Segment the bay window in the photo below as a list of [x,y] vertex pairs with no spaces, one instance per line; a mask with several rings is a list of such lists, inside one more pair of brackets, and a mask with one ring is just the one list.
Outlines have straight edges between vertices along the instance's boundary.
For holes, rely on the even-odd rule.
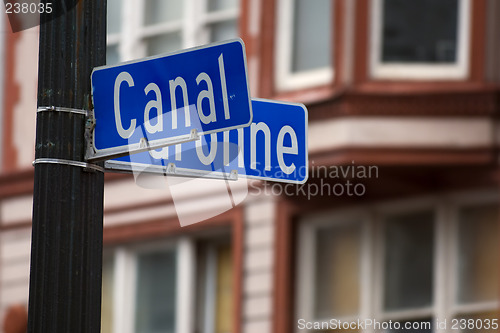
[[[460,319],[479,319],[485,327],[488,319],[497,318],[499,307],[498,269],[499,251],[499,212],[496,195],[479,194],[426,199],[407,202],[395,202],[351,212],[319,214],[302,218],[298,232],[297,294],[296,319],[303,319],[308,322],[322,322],[336,319],[345,322],[367,319],[401,324],[401,331],[406,323],[419,323],[418,332],[446,331],[436,326],[436,321],[447,319],[448,330],[454,322],[460,327]],[[374,327],[367,327],[358,331],[372,332]]]

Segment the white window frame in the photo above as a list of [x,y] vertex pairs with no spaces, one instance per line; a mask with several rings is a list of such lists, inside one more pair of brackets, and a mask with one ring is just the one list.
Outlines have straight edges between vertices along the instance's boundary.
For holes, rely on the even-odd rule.
[[[333,63],[329,66],[312,70],[304,71],[293,73],[291,69],[293,45],[293,36],[294,0],[278,0],[277,23],[275,53],[276,53],[275,66],[276,88],[281,91],[294,90],[302,89],[326,84],[330,83],[334,77],[334,72]],[[334,31],[333,27],[334,23],[332,14],[332,31]],[[331,6],[336,6],[334,1]],[[332,44],[329,48],[333,49]]]
[[360,310],[358,314],[352,316],[337,318],[343,321],[352,321],[361,318],[371,318],[370,307],[365,305],[371,304],[370,283],[373,272],[372,262],[366,259],[373,250],[373,244],[371,234],[373,228],[368,215],[349,211],[339,213],[333,214],[328,213],[315,215],[305,223],[300,223],[298,233],[300,250],[297,251],[299,263],[296,268],[296,274],[297,278],[295,287],[300,301],[296,302],[295,312],[298,314],[297,318],[301,318],[307,321],[328,321],[333,318],[315,318],[314,315],[315,294],[314,289],[316,265],[315,267],[316,250],[315,232],[320,228],[344,225],[352,223],[357,223],[360,227],[360,237],[362,247],[360,253]]
[[409,214],[427,211],[434,213],[435,219],[434,231],[433,278],[433,286],[439,285],[443,270],[443,248],[439,233],[441,224],[441,206],[432,198],[423,198],[421,199],[383,204],[377,207],[376,220],[376,232],[375,237],[376,247],[374,264],[375,262],[375,283],[372,287],[375,294],[374,310],[375,318],[381,321],[411,320],[426,317],[433,317],[437,310],[435,304],[439,297],[434,294],[432,296],[432,304],[428,307],[416,309],[410,309],[390,311],[385,311],[383,302],[385,290],[385,247],[386,241],[384,233],[385,222],[384,218],[388,216],[400,214]]
[[[333,212],[331,211],[313,215],[308,215],[298,224],[297,260],[295,289],[297,297],[295,309],[295,320],[304,319],[308,321],[328,321],[332,319],[348,321],[366,318],[380,321],[391,320],[408,320],[426,317],[448,319],[448,329],[452,319],[464,313],[470,314],[500,310],[500,300],[496,301],[479,302],[474,304],[458,305],[455,300],[457,288],[456,284],[458,221],[460,208],[497,203],[500,197],[497,191],[473,191],[470,192],[453,193],[441,196],[433,196],[409,200],[393,201],[366,207],[365,213],[361,213],[359,208]],[[384,256],[385,238],[383,234],[385,217],[393,214],[418,212],[427,210],[435,213],[435,225],[432,304],[429,308],[391,311],[383,311],[384,279]],[[362,235],[360,269],[360,303],[359,316],[355,318],[315,318],[313,313],[315,301],[314,297],[315,265],[315,232],[322,227],[332,227],[358,220]],[[446,332],[436,327],[432,321],[433,332],[440,333]],[[373,327],[366,327],[365,333],[373,333]],[[295,332],[302,332],[296,325]]]
[[145,0],[123,0],[122,8],[121,31],[122,32],[108,35],[107,46],[118,45],[118,51],[121,62],[142,58],[147,56],[146,44],[144,39],[150,37],[159,36],[163,34],[179,31],[182,37],[182,41],[181,48],[187,48],[208,43],[210,33],[207,27],[210,23],[222,22],[232,20],[238,20],[240,7],[212,12],[207,11],[208,0],[183,0],[183,17],[174,22],[163,23],[147,26],[144,25],[144,16]]
[[370,65],[370,74],[373,79],[391,79],[414,80],[430,80],[439,79],[462,80],[467,78],[469,73],[469,62],[471,15],[471,0],[459,0],[459,10],[457,40],[457,55],[456,62],[452,64],[434,64],[400,63],[383,63],[381,59],[382,52],[381,47],[382,40],[383,4],[383,0],[372,0],[370,9],[371,15],[371,34],[370,57],[369,61]]
[[[208,0],[200,0],[200,4],[198,8],[197,17],[192,19],[200,20],[201,24],[197,26],[197,29],[192,32],[188,40],[190,40],[191,44],[185,47],[189,47],[201,44],[208,43],[210,38],[210,29],[207,28],[208,25],[215,23],[220,23],[228,21],[235,20],[238,22],[238,20],[240,13],[240,4],[236,8],[220,10],[212,12],[208,12],[206,9],[208,8]],[[190,0],[193,7],[197,6],[196,5],[193,0]],[[186,21],[187,25],[191,25],[189,21]],[[239,2],[242,0],[238,0]]]
[[[472,304],[457,304],[456,298],[458,290],[457,280],[450,277],[447,280],[452,282],[447,284],[448,290],[448,297],[446,301],[449,306],[449,310],[447,314],[448,318],[455,318],[464,313],[471,314],[485,312],[492,312],[497,311],[500,307],[500,300],[494,301],[486,301],[476,302]],[[488,193],[481,193],[471,198],[467,196],[463,195],[456,196],[450,207],[450,219],[453,220],[458,221],[459,217],[459,209],[461,208],[479,206],[489,204],[498,204],[498,197]],[[448,270],[452,275],[456,275],[456,270],[458,263],[458,224],[456,223],[452,226],[451,231],[453,236],[452,240],[449,244],[449,250],[451,254],[450,264],[454,270],[450,269]]]
[[[176,268],[175,333],[190,333],[195,331],[196,321],[201,320],[200,326],[203,333],[213,333],[215,329],[215,319],[216,311],[215,307],[217,295],[215,289],[218,262],[216,255],[216,247],[226,242],[226,240],[207,238],[206,249],[208,253],[205,264],[206,272],[197,271],[197,239],[186,236],[177,239],[156,241],[132,246],[125,245],[105,250],[105,257],[113,261],[112,279],[113,283],[112,300],[112,333],[135,333],[135,328],[137,277],[137,259],[140,254],[162,251],[176,251]],[[206,274],[205,287],[205,294],[202,298],[204,314],[202,318],[196,316],[197,312],[196,306],[201,302],[196,299],[196,277],[200,274]],[[220,234],[226,236],[225,232]],[[217,231],[215,235],[220,235]]]
[[113,333],[134,333],[135,329],[135,318],[137,270],[137,259],[139,254],[164,250],[172,250],[176,251],[177,260],[176,261],[176,313],[175,332],[182,333],[189,333],[193,331],[195,317],[194,312],[195,301],[194,296],[195,274],[195,246],[194,241],[186,237],[182,237],[177,240],[130,247],[126,246],[120,246],[113,250],[114,254],[113,285]]
[[206,279],[204,285],[204,305],[202,309],[203,313],[200,319],[200,330],[204,333],[215,333],[216,327],[216,317],[217,311],[216,307],[217,303],[217,270],[219,266],[217,255],[217,247],[226,241],[214,240],[206,244],[204,248],[206,257],[201,260],[205,261],[205,272],[197,272],[197,275],[205,275]]
[[204,307],[203,322],[203,329],[204,333],[214,333],[215,329],[215,312],[216,292],[215,288],[216,284],[216,278],[217,260],[214,246],[211,243],[207,250],[206,274],[205,289],[205,302],[207,306]]

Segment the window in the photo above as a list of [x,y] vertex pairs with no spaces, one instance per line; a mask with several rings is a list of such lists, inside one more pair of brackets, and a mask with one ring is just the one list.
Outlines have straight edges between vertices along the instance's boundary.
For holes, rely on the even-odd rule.
[[123,1],[119,0],[107,0],[107,41],[106,60],[107,64],[112,64],[120,62],[119,44],[122,33],[122,14],[123,10],[122,5]]
[[458,278],[454,287],[455,291],[452,311],[452,315],[457,318],[476,319],[494,318],[498,317],[497,308],[498,282],[499,277],[498,262],[498,228],[499,215],[497,206],[493,205],[463,206],[458,213],[458,223],[456,232],[457,238],[457,243],[455,247],[455,273]]
[[[349,322],[366,319],[374,319],[380,322],[398,322],[403,332],[405,323],[419,323],[421,332],[436,331],[436,320],[447,319],[449,329],[453,319],[497,319],[499,307],[499,274],[498,270],[499,254],[499,211],[495,195],[480,195],[475,197],[449,197],[411,202],[389,204],[369,209],[364,213],[324,214],[304,218],[299,225],[296,318],[311,322],[327,322],[333,319]],[[332,327],[323,327],[322,332],[330,332]],[[381,331],[368,326],[364,331]],[[430,323],[428,327],[423,327],[423,323]]]
[[103,260],[102,271],[102,291],[101,314],[101,333],[110,333],[114,332],[112,319],[113,317],[113,273],[114,261],[112,256],[104,256]]
[[433,268],[435,264],[434,260],[435,228],[435,218],[433,211],[423,210],[411,211],[413,212],[392,214],[384,217],[382,225],[383,232],[381,248],[383,252],[382,259],[384,263],[380,271],[383,291],[379,307],[380,317],[384,320],[391,320],[401,322],[413,321],[430,322],[432,318],[432,306],[434,290],[434,283]]
[[316,232],[316,245],[315,282],[318,287],[315,291],[315,312],[318,318],[328,318],[329,314],[333,312],[343,317],[352,317],[358,315],[360,290],[357,279],[360,274],[359,260],[360,256],[360,245],[361,237],[358,223],[354,222],[337,226],[336,228],[329,228],[321,229]]
[[202,241],[198,241],[188,238],[138,246],[123,246],[110,251],[105,255],[103,265],[102,328],[102,333],[145,333],[192,332],[196,326],[196,332],[205,333],[226,333],[231,331],[232,317],[227,315],[232,307],[233,294],[232,290],[232,253],[230,243],[224,238],[218,238]]
[[362,263],[364,252],[369,251],[369,242],[363,229],[365,224],[363,217],[359,216],[347,215],[334,220],[320,218],[299,224],[299,262],[297,266],[298,285],[297,318],[301,318],[307,321],[329,321],[334,315],[337,320],[350,321],[356,320],[364,313],[363,304],[368,302],[360,282],[363,277],[369,278],[367,267]]
[[197,315],[197,332],[214,333],[226,333],[232,331],[232,295],[233,277],[232,256],[230,244],[222,240],[217,242],[212,241],[200,244],[198,256],[200,260],[198,279],[197,286],[198,286],[197,293],[201,302],[198,302]]
[[238,33],[237,21],[239,13],[239,0],[190,0],[186,1],[168,0],[108,0],[108,20],[107,63],[110,64],[179,50],[194,46],[237,37]]
[[438,1],[430,0],[409,1],[403,0],[373,0],[372,5],[372,28],[371,73],[373,78],[400,79],[465,79],[468,73],[468,55],[470,15],[470,0],[442,0]]
[[333,77],[331,42],[332,30],[333,0],[279,0],[278,20],[276,57],[276,75],[277,89],[283,90],[297,89],[329,83]]
[[154,332],[167,332],[174,333],[176,324],[175,311],[176,286],[178,282],[176,278],[176,256],[175,249],[151,251],[137,254],[136,259],[137,268],[136,279],[135,312],[135,332],[141,333]]

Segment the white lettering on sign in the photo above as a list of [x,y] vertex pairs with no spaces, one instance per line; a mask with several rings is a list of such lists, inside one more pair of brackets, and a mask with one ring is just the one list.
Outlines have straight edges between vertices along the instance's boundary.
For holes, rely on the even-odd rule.
[[[156,100],[150,100],[146,105],[144,113],[144,123],[146,130],[150,133],[154,133],[163,131],[163,123],[162,102],[161,93],[158,86],[154,83],[149,83],[146,87],[144,91],[146,95],[151,91],[155,92]],[[156,121],[156,125],[151,125],[150,119],[151,118],[149,113],[152,108],[156,108],[157,112]]]
[[229,131],[224,131],[223,134],[223,147],[224,149],[223,162],[225,166],[229,165],[230,161],[230,155],[229,150],[230,146],[229,137]]
[[[278,135],[277,142],[277,157],[280,168],[285,174],[291,174],[296,168],[294,162],[289,166],[285,165],[283,154],[291,154],[298,155],[298,146],[297,137],[295,132],[291,126],[285,125],[280,131]],[[284,142],[285,134],[289,134],[291,138],[291,147],[284,146]]]
[[244,137],[244,130],[241,128],[239,128],[238,131],[238,153],[239,151],[238,158],[238,167],[243,168],[244,166],[244,157],[243,153]]
[[224,65],[223,55],[221,54],[218,59],[221,84],[223,98],[223,102],[225,117],[226,120],[230,118],[228,102],[227,89],[226,79]]
[[129,87],[134,87],[134,82],[132,76],[127,72],[121,72],[117,77],[115,81],[114,90],[114,106],[115,122],[117,131],[122,138],[126,139],[131,137],[136,127],[136,121],[134,118],[131,122],[130,126],[126,131],[122,126],[120,110],[120,100],[119,96],[120,94],[120,87],[122,82],[124,81],[128,83]]
[[[206,72],[201,72],[195,79],[197,86],[201,89],[198,93],[196,105],[199,118],[203,124],[209,124],[217,121],[214,92],[212,79]],[[185,111],[185,127],[191,127],[190,112],[188,94],[187,83],[183,77],[179,76],[174,79],[169,81],[169,91],[171,103],[172,120],[171,129],[178,129],[178,117],[177,113],[179,109]],[[144,126],[147,132],[151,134],[163,131],[163,116],[162,93],[159,86],[152,82],[143,89],[146,96],[152,91],[154,94],[154,99],[149,100],[144,108]],[[134,87],[134,79],[130,73],[123,71],[116,77],[114,85],[114,109],[115,123],[118,134],[124,139],[130,138],[133,134],[137,125],[137,119],[132,119],[129,126],[126,130],[123,126],[120,107],[120,95],[122,83],[126,82],[129,88]],[[226,120],[230,120],[230,114],[223,54],[218,57],[219,76],[220,76],[224,117]],[[176,88],[181,89],[182,97],[182,107],[178,109],[178,102],[176,96]],[[156,113],[151,111],[156,108]],[[151,120],[155,120],[153,124]]]
[[206,165],[210,165],[214,160],[216,156],[217,152],[217,134],[212,132],[211,136],[211,140],[210,144],[209,153],[207,157],[203,152],[201,140],[197,140],[196,143],[196,152],[199,159],[202,164]]
[[[167,146],[162,148],[158,151],[159,150],[150,150],[149,152],[151,156],[155,159],[168,159],[169,157],[169,146]],[[175,144],[175,160],[180,162],[181,158],[181,144],[177,144],[176,146]]]
[[260,131],[264,134],[265,144],[265,170],[271,170],[271,154],[270,156],[271,149],[270,145],[271,135],[269,127],[263,122],[259,122],[258,124],[253,123],[251,124],[250,133],[251,131],[250,138],[251,142],[250,145],[251,147],[250,168],[256,169],[257,143],[256,145],[258,131]]
[[[278,134],[276,141],[273,146],[271,139],[271,131],[268,125],[263,122],[252,123],[250,127],[250,169],[257,170],[260,164],[257,160],[257,149],[264,150],[264,168],[267,172],[271,170],[271,154],[275,153],[280,169],[287,175],[292,173],[296,170],[296,166],[293,162],[288,166],[285,161],[285,155],[298,155],[298,142],[295,130],[291,126],[286,125],[281,128]],[[240,128],[229,131],[224,131],[222,138],[223,142],[222,147],[222,156],[224,166],[229,166],[231,154],[230,132],[237,131],[238,163],[238,168],[244,168],[244,128]],[[197,140],[195,143],[197,159],[204,165],[209,165],[214,162],[219,152],[218,137],[215,132],[210,135],[210,145],[202,145],[206,140]],[[169,147],[165,147],[159,150],[150,150],[148,154],[155,159],[162,159],[167,160],[172,157],[169,154]],[[182,161],[182,144],[175,145],[175,161]],[[264,145],[257,145],[257,135],[263,135]],[[290,144],[285,146],[285,139],[286,135],[290,135]],[[275,151],[271,147],[276,147]]]
[[169,85],[171,101],[172,119],[172,129],[177,129],[177,111],[176,90],[177,86],[181,88],[183,99],[183,108],[185,112],[185,126],[187,127],[191,126],[189,111],[189,104],[187,90],[187,86],[185,81],[182,77],[178,77],[174,80],[170,80]]
[[[197,102],[197,106],[198,114],[200,119],[204,124],[208,124],[212,122],[216,122],[215,105],[212,82],[209,76],[205,72],[201,72],[196,79],[196,83],[199,85],[201,81],[205,81],[207,84],[207,89],[201,91],[198,95]],[[209,115],[205,116],[202,105],[205,98],[209,99]]]

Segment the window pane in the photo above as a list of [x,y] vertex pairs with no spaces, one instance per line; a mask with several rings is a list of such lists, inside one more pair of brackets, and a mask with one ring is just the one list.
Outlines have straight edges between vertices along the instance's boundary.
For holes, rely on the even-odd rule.
[[400,0],[384,0],[383,10],[382,53],[382,62],[428,63],[452,63],[456,61],[458,17],[458,0],[420,0],[416,1]]
[[216,11],[220,10],[237,8],[239,0],[208,0],[208,11]]
[[457,275],[459,279],[458,296],[458,301],[461,303],[494,300],[498,299],[498,286],[499,276],[498,271],[499,259],[499,230],[498,225],[499,221],[498,208],[493,205],[488,206],[472,207],[465,208],[460,211],[459,230],[459,262]]
[[233,304],[232,299],[233,271],[231,247],[229,243],[228,245],[222,246],[217,249],[217,265],[216,288],[216,333],[224,333],[232,331],[232,318],[231,314],[233,309],[232,304]]
[[295,0],[294,5],[295,12],[293,28],[292,67],[293,72],[303,71],[325,67],[331,65],[331,31],[332,27],[330,23],[332,15],[332,0]]
[[231,332],[233,323],[232,310],[233,312],[233,272],[232,249],[231,245],[224,236],[223,238],[217,239],[213,239],[206,241],[201,241],[198,247],[198,252],[196,293],[196,325],[195,332],[207,332],[222,333]]
[[120,59],[118,49],[118,45],[108,45],[106,51],[106,64],[108,64],[109,65],[118,63]]
[[360,292],[359,288],[360,270],[360,226],[357,222],[343,225],[326,229],[318,229],[316,236],[316,252],[315,297],[316,301],[315,308],[315,315],[316,319],[320,319],[345,316],[358,314],[359,310],[359,302]]
[[147,52],[148,56],[177,51],[182,48],[182,38],[180,32],[175,32],[173,33],[167,34],[146,38]]
[[173,333],[175,326],[175,309],[176,287],[176,255],[175,251],[165,251],[138,255],[137,272],[136,316],[136,333]]
[[183,10],[183,1],[175,0],[145,0],[144,25],[152,25],[160,23],[176,21],[182,20]]
[[103,262],[102,273],[102,294],[101,317],[101,333],[113,333],[113,271],[114,262],[112,258],[104,258]]
[[122,7],[122,0],[108,0],[107,5],[107,34],[119,33],[121,30]]
[[237,23],[235,19],[230,21],[218,22],[210,25],[210,42],[213,42],[220,41],[238,37],[237,28]]
[[434,220],[432,212],[422,212],[414,214],[397,215],[386,218],[385,229],[385,261],[384,306],[386,310],[394,310],[430,306],[432,301],[433,259]]

